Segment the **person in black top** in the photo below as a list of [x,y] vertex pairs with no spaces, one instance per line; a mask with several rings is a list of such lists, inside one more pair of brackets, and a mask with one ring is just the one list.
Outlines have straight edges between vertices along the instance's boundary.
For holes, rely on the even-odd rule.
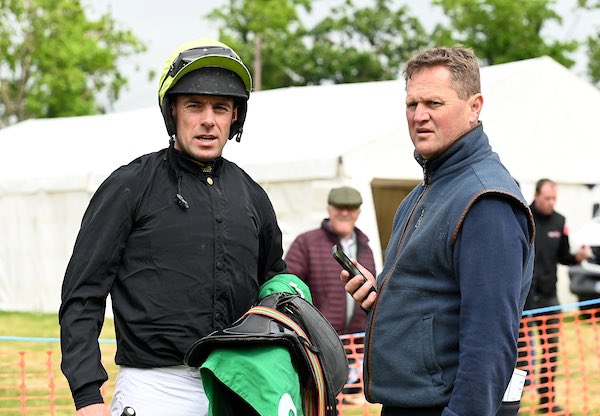
[[536,224],[536,237],[535,241],[536,251],[532,284],[526,303],[526,308],[530,309],[558,305],[557,290],[557,263],[565,265],[573,265],[591,257],[592,253],[590,246],[582,246],[573,254],[571,253],[568,232],[565,217],[554,210],[557,194],[557,185],[549,179],[540,179],[536,185],[534,200],[530,207]]
[[[574,254],[571,253],[565,217],[554,210],[557,193],[556,183],[549,179],[545,178],[539,180],[536,184],[534,200],[530,207],[536,225],[535,244],[535,259],[532,283],[524,308],[528,310],[559,305],[557,294],[557,263],[568,265],[577,264],[592,256],[591,247],[582,245]],[[545,322],[541,320],[531,321],[532,325],[537,326],[541,336],[539,341],[545,353],[550,355],[550,360],[542,357],[540,361],[541,366],[539,383],[540,403],[545,406],[542,411],[562,411],[561,407],[555,404],[554,384],[559,338],[558,318],[548,318]],[[549,312],[550,316],[556,312]]]
[[[252,85],[250,73],[236,53],[225,44],[209,39],[200,39],[179,47],[168,59],[159,83],[159,103],[170,139],[169,148],[142,156],[113,172],[96,191],[85,214],[64,279],[59,319],[61,328],[62,370],[69,382],[78,416],[121,414],[125,406],[131,406],[139,415],[206,415],[208,405],[197,369],[184,366],[184,354],[195,341],[218,329],[226,328],[250,308],[257,299],[259,286],[273,276],[287,271],[283,256],[281,232],[271,203],[265,191],[239,167],[221,156],[228,139],[240,140]],[[98,339],[104,321],[106,301],[111,294],[117,342],[116,362],[120,367],[110,412],[104,404],[99,388],[109,378],[102,365]]]

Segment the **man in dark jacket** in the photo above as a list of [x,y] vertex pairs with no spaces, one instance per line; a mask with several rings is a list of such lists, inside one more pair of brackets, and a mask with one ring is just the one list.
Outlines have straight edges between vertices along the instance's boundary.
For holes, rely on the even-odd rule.
[[[532,274],[534,225],[530,211],[515,181],[492,150],[479,118],[483,103],[481,92],[478,60],[471,49],[456,47],[427,49],[409,60],[404,71],[406,83],[406,117],[417,160],[423,168],[424,180],[402,202],[396,214],[383,268],[376,282],[367,270],[357,265],[370,281],[363,284],[360,276],[352,277],[344,270],[340,277],[346,282],[346,289],[369,313],[365,341],[365,391],[368,401],[383,403],[382,414],[386,416],[486,416],[518,414],[518,399],[509,407],[501,404],[516,362],[519,325]],[[371,293],[364,299],[372,285],[377,285],[377,293]]]
[[61,328],[62,370],[69,382],[78,416],[110,415],[99,390],[108,377],[102,363],[97,340],[103,325],[107,295],[111,295],[117,342],[116,363],[120,366],[111,407],[112,416],[120,415],[124,406],[132,406],[139,415],[168,415],[173,416],[206,415],[208,406],[197,369],[183,365],[184,354],[195,341],[219,329],[227,327],[249,309],[257,299],[259,285],[285,270],[280,232],[272,205],[264,190],[236,165],[220,155],[229,138],[240,139],[251,89],[250,73],[235,52],[226,45],[210,39],[200,39],[179,47],[169,58],[160,80],[159,103],[170,139],[170,148],[142,156],[112,173],[95,193],[85,214],[64,279],[59,317]]
[[591,257],[592,253],[590,246],[582,246],[573,254],[571,253],[568,230],[564,216],[554,210],[557,197],[557,184],[551,180],[545,178],[539,180],[536,184],[534,200],[530,207],[536,224],[535,253],[535,261],[531,288],[527,298],[526,309],[531,309],[559,305],[557,294],[557,264],[568,265],[573,265]]
[[[565,265],[573,265],[591,257],[592,253],[589,246],[581,246],[575,254],[571,254],[568,231],[565,217],[554,210],[557,197],[557,184],[549,179],[545,178],[539,180],[536,184],[534,200],[530,207],[536,224],[535,251],[535,260],[532,283],[525,306],[527,310],[559,305],[557,294],[557,263]],[[558,412],[563,410],[556,402],[554,384],[559,338],[558,318],[547,318],[543,320],[534,320],[529,324],[539,327],[540,343],[544,351],[540,360],[541,366],[539,384],[540,403],[544,412]],[[547,313],[542,313],[535,316],[548,315]],[[551,316],[557,312],[550,312]],[[550,358],[546,359],[547,354]]]
[[[331,189],[328,198],[328,218],[323,220],[320,228],[303,233],[294,240],[287,252],[285,259],[289,272],[295,274],[307,283],[311,289],[314,304],[332,325],[338,334],[364,333],[367,316],[344,290],[344,285],[339,278],[341,268],[331,255],[333,244],[338,245],[349,258],[355,258],[372,273],[375,273],[375,265],[372,251],[368,244],[368,237],[355,226],[359,216],[362,197],[356,189],[347,186]],[[350,355],[348,359],[350,366],[348,384],[358,383],[359,378],[358,372],[361,362]],[[343,392],[348,395],[345,400],[357,403],[365,400],[358,387],[346,387]]]
[[365,332],[366,315],[345,292],[344,285],[339,278],[341,267],[331,255],[331,249],[334,244],[340,246],[348,257],[356,259],[370,271],[375,274],[375,265],[372,251],[368,244],[368,237],[355,226],[359,216],[362,197],[356,189],[349,187],[339,187],[331,190],[328,197],[328,218],[324,219],[319,228],[300,234],[292,243],[284,256],[289,272],[299,277],[309,285],[315,305],[332,325],[338,334]]

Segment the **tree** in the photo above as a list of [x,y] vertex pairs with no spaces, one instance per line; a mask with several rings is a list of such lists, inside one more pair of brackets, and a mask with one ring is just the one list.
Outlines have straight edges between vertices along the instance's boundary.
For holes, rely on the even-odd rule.
[[[254,89],[259,90],[291,85],[297,85],[294,74],[288,63],[295,62],[308,54],[300,39],[303,28],[298,15],[298,10],[310,11],[311,4],[310,0],[230,0],[228,6],[216,9],[209,13],[207,17],[212,20],[222,22],[219,38],[237,51],[245,62],[253,62]],[[263,81],[262,73],[269,74]]]
[[[587,39],[588,63],[587,68],[588,74],[592,82],[600,87],[600,27],[596,27],[597,32],[589,36]],[[600,0],[579,0],[578,5],[582,8],[588,10],[600,10]]]
[[588,55],[588,68],[587,68],[591,81],[600,87],[600,31],[593,36],[589,36],[587,41]]
[[0,0],[0,98],[0,123],[4,125],[34,117],[55,117],[93,114],[104,111],[97,98],[103,91],[111,102],[115,101],[127,81],[117,69],[117,60],[144,51],[146,47],[129,31],[120,29],[110,15],[104,14],[97,20],[88,20],[79,0]]
[[548,55],[567,67],[571,67],[575,63],[567,55],[578,48],[578,41],[554,41],[545,39],[541,34],[544,25],[550,21],[562,22],[561,18],[551,7],[553,0],[529,0],[525,1],[503,0],[433,0],[433,4],[441,7],[450,21],[450,26],[437,25],[433,35],[439,43],[445,45],[460,43],[473,48],[478,56],[490,65]]
[[[315,85],[325,83],[343,83],[397,78],[400,65],[413,51],[426,45],[428,38],[423,28],[415,17],[410,17],[405,7],[389,8],[390,1],[376,0],[372,7],[357,8],[351,0],[346,0],[339,6],[332,9],[328,16],[311,28],[306,28],[300,17],[300,12],[310,12],[311,1],[301,0],[230,0],[228,8],[215,9],[207,17],[220,23],[220,39],[234,48],[246,62],[254,62],[253,76],[262,80],[262,89],[301,85]],[[264,3],[277,3],[273,8]],[[267,75],[263,77],[257,75],[262,73]]]
[[310,83],[321,83],[325,81],[337,83],[394,79],[398,77],[402,65],[415,51],[427,46],[429,39],[418,19],[410,15],[406,6],[400,6],[396,9],[390,7],[390,0],[375,0],[372,7],[357,8],[351,0],[346,0],[342,5],[334,8],[329,16],[315,26],[310,32],[313,54],[317,62],[311,75],[307,80]]

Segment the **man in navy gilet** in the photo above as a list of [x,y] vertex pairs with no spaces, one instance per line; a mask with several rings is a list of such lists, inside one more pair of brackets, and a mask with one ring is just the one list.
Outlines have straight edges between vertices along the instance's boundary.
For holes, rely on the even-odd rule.
[[[382,415],[488,416],[518,414],[518,399],[510,406],[502,405],[504,393],[512,376],[517,356],[517,343],[520,319],[531,281],[534,256],[533,246],[535,227],[531,213],[514,179],[491,148],[479,117],[483,105],[478,62],[472,50],[459,46],[425,50],[409,60],[404,71],[406,83],[406,116],[417,162],[422,165],[424,180],[406,197],[397,210],[383,268],[376,281],[363,267],[358,266],[370,281],[361,285],[362,279],[341,272],[346,288],[369,314],[365,339],[365,393],[368,400],[383,404]],[[377,292],[363,300],[371,285],[377,285]]]

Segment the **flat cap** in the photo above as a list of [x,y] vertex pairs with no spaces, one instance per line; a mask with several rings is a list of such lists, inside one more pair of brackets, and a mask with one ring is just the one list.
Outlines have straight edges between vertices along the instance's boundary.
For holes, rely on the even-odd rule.
[[328,197],[328,204],[335,206],[349,206],[358,207],[363,203],[362,198],[359,192],[355,189],[351,187],[339,187],[331,190]]

